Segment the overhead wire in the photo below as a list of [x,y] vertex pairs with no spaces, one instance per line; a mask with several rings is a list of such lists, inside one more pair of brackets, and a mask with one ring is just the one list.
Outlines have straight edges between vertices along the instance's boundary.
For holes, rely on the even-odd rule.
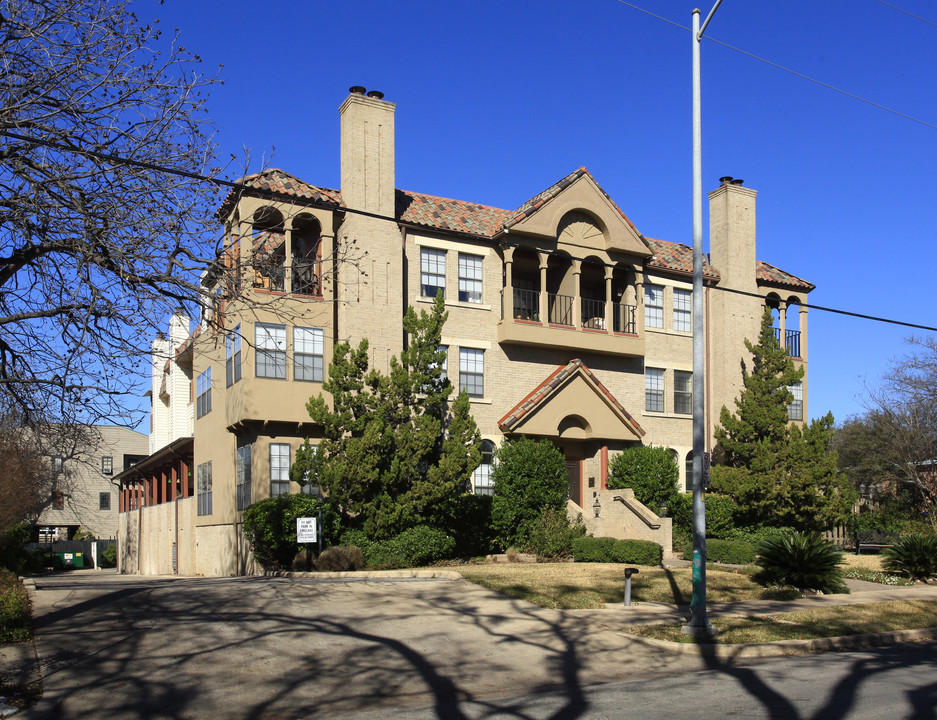
[[[871,106],[933,129],[937,129],[937,124],[916,117],[817,79],[725,42],[716,39],[707,34],[704,39],[717,44],[778,69],[815,84]],[[625,0],[615,0],[619,3],[659,20],[692,33],[691,28],[649,11]],[[931,22],[920,18],[926,22]]]

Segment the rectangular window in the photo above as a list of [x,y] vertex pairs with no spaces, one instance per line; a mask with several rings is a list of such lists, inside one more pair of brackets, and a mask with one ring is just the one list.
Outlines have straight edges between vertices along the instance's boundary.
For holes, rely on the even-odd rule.
[[646,398],[646,411],[653,412],[664,412],[664,370],[655,368],[646,368],[645,378]]
[[111,508],[111,497],[109,492],[100,492],[99,495],[99,510],[105,511],[109,511]]
[[482,303],[482,279],[483,257],[459,253],[458,260],[459,302]]
[[265,378],[286,379],[286,326],[263,323],[255,323],[255,343],[256,353],[255,372],[257,377]]
[[674,371],[674,412],[678,414],[684,414],[691,415],[693,411],[692,380],[692,373],[684,371]]
[[324,354],[324,330],[313,328],[294,327],[293,338],[294,380],[319,382],[323,382]]
[[211,367],[208,367],[204,372],[198,375],[196,385],[196,418],[200,418],[209,413],[212,409],[211,400]]
[[793,400],[788,406],[788,416],[789,420],[798,421],[803,421],[803,381],[799,381],[792,385],[788,386],[788,390],[793,394]]
[[646,284],[644,287],[645,307],[645,327],[650,328],[663,328],[663,287],[655,285]]
[[234,328],[231,334],[227,335],[225,340],[226,358],[226,387],[229,387],[241,379],[241,345],[240,324]]
[[113,456],[102,456],[101,461],[101,470],[102,474],[107,475],[113,475]]
[[421,297],[435,298],[440,290],[445,298],[446,276],[446,251],[423,247],[421,251]]
[[692,332],[692,292],[688,290],[678,289],[674,289],[673,294],[673,330],[681,332]]
[[237,474],[236,483],[236,494],[237,510],[244,510],[251,504],[252,498],[251,473],[251,461],[252,445],[248,444],[237,448],[236,469]]
[[290,465],[290,444],[270,443],[270,479],[271,483],[270,496],[273,497],[289,493],[290,489],[289,473]]
[[492,473],[494,462],[494,444],[488,440],[483,440],[481,444],[481,462],[475,470],[473,474],[473,486],[474,494],[481,495],[493,495],[494,489],[494,485],[492,477]]
[[196,471],[197,516],[212,515],[212,464],[210,460],[197,466]]
[[484,397],[484,351],[479,349],[459,348],[459,391],[465,390],[470,397]]

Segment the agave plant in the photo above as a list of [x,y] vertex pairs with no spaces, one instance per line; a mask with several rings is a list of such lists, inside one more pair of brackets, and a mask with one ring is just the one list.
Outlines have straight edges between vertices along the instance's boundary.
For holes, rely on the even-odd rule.
[[773,584],[790,585],[803,593],[809,590],[824,592],[842,592],[844,587],[839,567],[843,561],[843,553],[834,545],[815,535],[798,532],[791,532],[765,539],[758,548],[756,564],[763,569],[756,578],[765,585]]
[[882,554],[884,558],[883,566],[887,571],[904,574],[914,579],[920,579],[925,581],[929,578],[937,575],[937,536],[916,534],[912,533],[902,537],[890,546],[883,549]]

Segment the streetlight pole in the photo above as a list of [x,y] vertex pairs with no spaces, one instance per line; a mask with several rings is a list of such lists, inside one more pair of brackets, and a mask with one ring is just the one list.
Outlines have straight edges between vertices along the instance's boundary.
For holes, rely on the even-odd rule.
[[682,633],[693,636],[710,636],[716,633],[707,616],[706,597],[706,577],[705,506],[703,496],[703,461],[707,428],[705,421],[705,382],[702,261],[701,99],[700,82],[700,42],[706,28],[722,1],[717,0],[700,28],[699,8],[692,11],[693,157],[693,564],[692,569],[693,589],[691,605],[692,615],[690,620],[682,629]]

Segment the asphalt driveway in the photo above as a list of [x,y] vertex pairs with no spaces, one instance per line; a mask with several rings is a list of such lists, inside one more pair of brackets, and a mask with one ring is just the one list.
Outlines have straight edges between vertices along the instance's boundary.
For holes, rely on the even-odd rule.
[[685,672],[703,667],[700,658],[647,647],[594,620],[594,614],[565,614],[510,599],[459,579],[200,578],[140,578],[90,572],[37,579],[33,596],[38,648],[46,695],[27,716],[66,718],[315,718],[356,717],[375,709],[435,707],[437,717],[461,717],[457,703],[476,702],[523,717],[523,709],[500,707],[497,698],[547,692],[555,696],[556,717],[578,717],[585,706],[583,688],[599,683]]

